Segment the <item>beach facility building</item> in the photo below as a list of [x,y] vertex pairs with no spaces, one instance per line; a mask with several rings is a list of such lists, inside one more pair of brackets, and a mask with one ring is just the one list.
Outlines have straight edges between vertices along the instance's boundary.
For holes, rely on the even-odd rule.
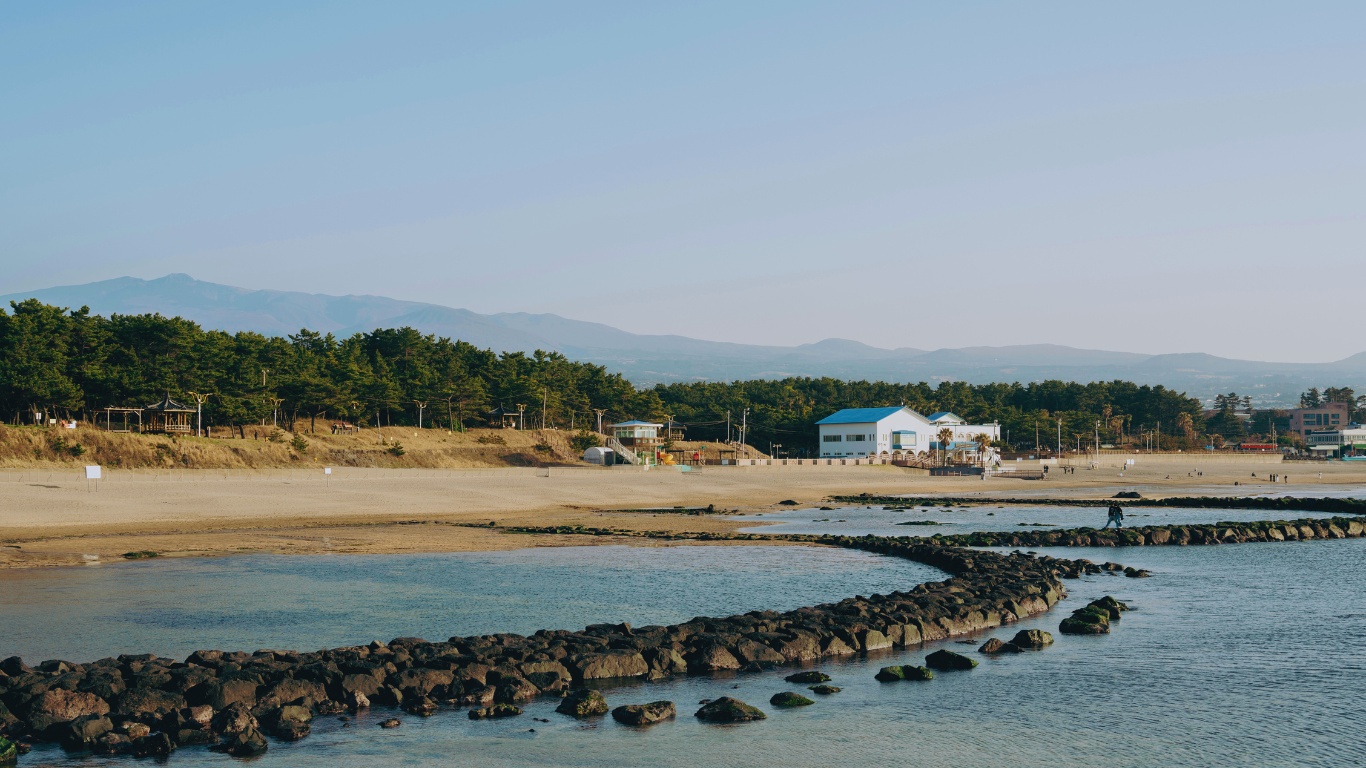
[[[824,458],[860,458],[872,456],[885,456],[889,457],[929,455],[938,450],[953,452],[962,451],[975,456],[978,450],[977,435],[986,434],[994,441],[999,440],[1000,428],[998,424],[971,424],[949,412],[939,412],[928,418],[907,407],[892,407],[843,409],[817,422],[819,434],[819,457]],[[938,434],[943,427],[952,430],[954,439],[946,445],[939,445]]]
[[1361,456],[1366,458],[1366,427],[1354,424],[1345,429],[1311,431],[1306,439],[1310,451],[1317,455],[1328,457],[1344,458]]

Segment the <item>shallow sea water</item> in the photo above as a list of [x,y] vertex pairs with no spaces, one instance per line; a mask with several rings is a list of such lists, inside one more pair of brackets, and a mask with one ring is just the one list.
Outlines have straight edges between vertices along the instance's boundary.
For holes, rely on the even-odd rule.
[[[756,525],[739,530],[750,533],[781,534],[913,536],[953,535],[978,531],[1031,531],[1089,526],[1097,529],[1106,524],[1106,507],[1075,507],[983,504],[948,508],[940,506],[905,509],[888,509],[881,506],[860,506],[838,507],[832,510],[803,509],[736,517],[740,521],[753,520]],[[1226,521],[1242,522],[1280,518],[1289,519],[1329,517],[1333,514],[1309,512],[1287,512],[1277,515],[1261,510],[1225,510],[1189,508],[1127,507],[1124,525],[1131,527],[1148,525],[1205,524]],[[897,525],[906,521],[934,521],[940,525]]]
[[[803,689],[781,680],[788,670],[734,677],[700,677],[606,689],[611,705],[669,699],[678,704],[679,718],[643,730],[623,727],[606,718],[584,723],[553,713],[554,701],[534,702],[519,719],[471,722],[462,711],[444,711],[429,720],[400,714],[404,726],[389,732],[375,725],[393,712],[377,708],[346,727],[331,717],[316,720],[313,736],[294,744],[277,743],[252,766],[342,767],[384,765],[571,766],[1068,766],[1348,766],[1365,762],[1366,684],[1366,539],[1275,544],[1050,551],[1058,556],[1114,560],[1153,571],[1150,580],[1102,575],[1067,581],[1071,596],[1050,613],[972,640],[821,665],[844,691],[800,710],[779,710],[766,704],[773,692]],[[525,631],[529,609],[537,626],[578,626],[595,620],[669,621],[668,612],[718,614],[756,607],[783,607],[888,589],[869,583],[902,575],[868,568],[837,577],[810,548],[777,550],[772,561],[749,547],[613,549],[583,555],[594,564],[634,561],[650,578],[604,600],[631,597],[627,605],[586,618],[580,597],[594,604],[604,583],[595,569],[557,562],[555,549],[473,556],[487,572],[471,579],[468,592],[443,606],[442,625]],[[878,684],[871,676],[883,664],[917,662],[937,646],[969,653],[982,662],[972,672],[944,673],[926,683]],[[1108,593],[1134,607],[1107,637],[1068,637],[1056,633],[1057,623],[1073,608]],[[352,641],[373,636],[371,610],[386,614],[382,601],[347,610],[371,584],[364,581],[351,592],[324,590],[318,600],[351,600],[329,611],[328,624]],[[247,571],[263,584],[327,583],[331,558],[281,558],[269,569],[254,557]],[[769,720],[734,726],[704,725],[692,717],[699,699],[732,695],[767,710]],[[755,568],[730,571],[736,576],[813,561],[727,593],[713,595],[697,575],[698,562],[742,563],[752,557]],[[994,658],[977,655],[974,647],[991,634],[1005,639],[1026,626],[1054,630],[1058,642],[1044,651]],[[21,765],[131,765],[127,760],[68,755],[44,746]],[[228,766],[235,761],[197,748],[173,754],[172,766]],[[200,611],[233,615],[233,591],[206,592]],[[201,568],[213,573],[234,561],[175,562],[179,578],[194,583]],[[194,645],[236,647],[223,639],[227,627],[210,625]],[[508,593],[484,605],[477,591],[481,584],[507,584]],[[117,621],[122,605],[116,589],[96,622]],[[691,593],[701,599],[667,607],[677,596]],[[392,558],[396,572],[410,558]],[[395,589],[396,580],[380,580],[383,589]],[[502,626],[485,627],[500,614]]]

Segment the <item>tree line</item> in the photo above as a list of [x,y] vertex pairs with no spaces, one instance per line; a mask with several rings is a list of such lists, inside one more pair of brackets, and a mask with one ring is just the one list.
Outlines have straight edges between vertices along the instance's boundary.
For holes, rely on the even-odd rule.
[[949,410],[971,422],[1000,422],[1003,440],[1022,450],[1074,447],[1098,439],[1106,443],[1149,445],[1160,434],[1162,448],[1190,448],[1202,443],[1205,425],[1198,400],[1160,386],[1141,386],[1124,381],[1079,383],[1057,381],[971,385],[959,382],[905,384],[798,377],[776,380],[662,384],[642,389],[600,365],[572,361],[555,352],[496,352],[406,328],[382,329],[341,338],[306,330],[284,337],[203,329],[193,322],[154,314],[98,316],[83,308],[73,311],[28,300],[0,310],[0,412],[14,423],[30,423],[34,412],[89,421],[108,406],[146,406],[168,395],[189,405],[200,395],[206,425],[278,424],[286,430],[316,430],[319,420],[346,420],[364,427],[425,425],[453,429],[489,425],[488,413],[499,406],[515,414],[521,405],[525,426],[576,429],[596,424],[595,410],[603,410],[605,422],[635,418],[682,422],[690,439],[723,440],[736,438],[743,423],[751,445],[789,455],[811,455],[818,445],[814,422],[840,408],[906,405],[925,414]]

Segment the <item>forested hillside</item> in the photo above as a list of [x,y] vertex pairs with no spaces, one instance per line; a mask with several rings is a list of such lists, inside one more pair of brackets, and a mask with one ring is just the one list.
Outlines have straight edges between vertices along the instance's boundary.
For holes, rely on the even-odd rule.
[[1054,381],[1026,384],[896,384],[816,378],[662,385],[642,390],[601,366],[571,361],[556,352],[498,353],[405,328],[385,329],[339,338],[303,330],[286,338],[206,330],[189,321],[157,315],[97,316],[85,310],[70,311],[29,300],[0,311],[0,414],[13,423],[31,422],[32,411],[86,420],[105,406],[143,406],[167,396],[193,402],[194,393],[208,396],[203,406],[205,423],[222,426],[279,422],[286,430],[321,419],[347,419],[364,426],[418,424],[454,428],[486,424],[490,408],[525,406],[527,427],[578,428],[595,421],[594,409],[606,410],[606,420],[673,418],[688,425],[691,439],[726,439],[728,411],[732,438],[747,419],[749,442],[763,449],[773,442],[794,456],[815,448],[814,421],[840,408],[904,404],[924,413],[948,409],[971,421],[999,421],[1013,446],[1033,448],[1037,429],[1040,445],[1054,445],[1060,433],[1064,446],[1100,437],[1104,442],[1136,441],[1161,423],[1164,447],[1189,447],[1201,442],[1203,426],[1198,401],[1162,387],[1113,382],[1083,384]]

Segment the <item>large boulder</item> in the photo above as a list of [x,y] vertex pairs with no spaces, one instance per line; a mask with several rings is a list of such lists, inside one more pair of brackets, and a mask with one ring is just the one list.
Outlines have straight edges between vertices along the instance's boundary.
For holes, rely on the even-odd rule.
[[109,704],[93,694],[55,688],[46,691],[36,698],[29,706],[28,722],[31,730],[36,733],[41,733],[54,726],[68,723],[80,717],[90,715],[103,716],[110,712]]
[[158,721],[173,712],[187,706],[185,698],[179,694],[160,690],[139,688],[128,690],[119,697],[116,709],[117,713],[128,717],[146,722]]
[[556,709],[557,712],[579,718],[607,714],[609,708],[604,696],[598,690],[581,689],[572,692],[564,698]]
[[804,696],[794,692],[784,691],[773,695],[769,700],[771,705],[783,708],[790,708],[813,705],[816,702]]
[[688,661],[688,669],[692,672],[708,672],[734,670],[740,669],[742,665],[726,646],[718,643],[709,643],[686,657]]
[[783,680],[794,683],[823,683],[831,680],[831,676],[816,670],[809,670],[788,675]]
[[114,726],[111,720],[105,716],[92,714],[79,717],[66,724],[60,739],[63,745],[69,749],[78,750],[90,749],[100,737],[112,731]]
[[1062,634],[1081,635],[1092,635],[1110,633],[1110,621],[1108,612],[1092,608],[1088,606],[1074,611],[1071,616],[1062,620],[1058,628]]
[[645,704],[619,706],[612,710],[611,714],[614,720],[626,725],[639,726],[647,725],[675,717],[676,713],[675,705],[670,701],[658,701]]
[[941,649],[926,656],[926,664],[930,669],[944,671],[955,671],[970,670],[979,665],[977,661],[952,651]]
[[0,768],[9,768],[16,765],[18,756],[18,745],[3,736],[0,736]]
[[268,744],[262,733],[252,728],[237,733],[231,734],[220,743],[210,746],[209,750],[222,752],[235,757],[251,757],[264,753],[268,748]]
[[707,722],[724,723],[742,722],[766,719],[766,714],[757,708],[730,697],[722,697],[705,704],[695,713],[695,717]]
[[926,667],[911,665],[895,665],[881,668],[874,678],[881,682],[914,681],[924,681],[933,679],[933,672]]
[[638,677],[647,675],[650,671],[649,666],[641,654],[633,651],[611,651],[603,653],[581,654],[571,657],[565,665],[577,680],[588,680],[614,678]]
[[1054,639],[1051,633],[1038,629],[1020,630],[1011,641],[1014,646],[1025,649],[1038,650],[1052,644]]

